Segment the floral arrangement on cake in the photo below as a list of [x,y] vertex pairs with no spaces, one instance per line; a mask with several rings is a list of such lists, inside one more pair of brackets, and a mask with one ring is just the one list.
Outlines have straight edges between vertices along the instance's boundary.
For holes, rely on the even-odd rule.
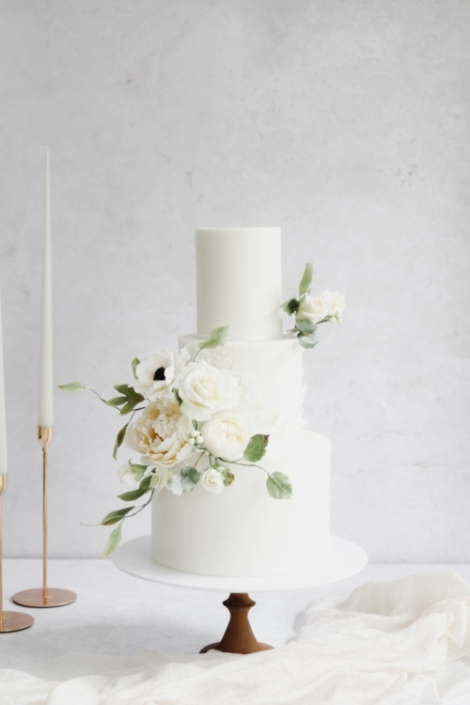
[[[72,392],[91,390],[108,406],[115,408],[121,416],[130,415],[130,419],[118,432],[113,451],[114,459],[123,444],[140,455],[139,462],[129,461],[121,467],[118,474],[121,481],[135,487],[117,496],[127,505],[107,514],[100,524],[107,526],[115,525],[104,550],[106,558],[116,549],[121,539],[123,521],[141,512],[151,501],[154,493],[166,490],[178,496],[191,491],[199,484],[208,493],[219,494],[234,482],[235,476],[230,466],[242,465],[257,468],[266,473],[266,490],[273,499],[289,499],[292,495],[292,487],[288,476],[281,472],[268,473],[259,463],[265,455],[270,435],[258,433],[251,436],[245,418],[234,410],[239,404],[240,392],[237,378],[228,369],[218,369],[199,355],[202,351],[224,345],[228,332],[228,325],[214,329],[198,346],[187,346],[178,352],[166,349],[153,353],[141,361],[135,357],[131,364],[134,380],[129,384],[118,384],[114,388],[118,395],[106,400],[96,391],[79,382],[61,385],[61,389]],[[311,298],[312,264],[307,264],[299,288],[299,297],[291,299],[282,305],[282,309],[295,317],[295,326],[290,332],[295,333],[304,347],[311,348],[317,344],[316,329],[320,323],[341,321],[345,297],[325,291],[321,296]],[[138,507],[133,503],[147,495],[146,501]],[[205,468],[199,467],[205,457]]]
[[337,292],[333,293],[326,289],[321,295],[311,296],[310,290],[313,278],[313,263],[307,263],[298,290],[298,297],[291,298],[282,304],[281,308],[289,315],[295,315],[295,327],[289,331],[296,334],[301,345],[306,348],[314,348],[319,341],[317,334],[318,325],[328,322],[333,324],[342,321],[345,304],[345,297]]

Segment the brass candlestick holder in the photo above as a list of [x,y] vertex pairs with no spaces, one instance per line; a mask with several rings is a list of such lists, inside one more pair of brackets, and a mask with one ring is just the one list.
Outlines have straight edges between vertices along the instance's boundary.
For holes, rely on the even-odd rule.
[[47,562],[48,518],[48,480],[47,476],[48,472],[48,450],[53,438],[53,426],[39,426],[38,431],[38,438],[42,449],[43,463],[43,584],[41,588],[36,588],[22,591],[15,594],[12,599],[17,604],[24,606],[42,608],[58,607],[68,605],[76,601],[77,595],[73,591],[57,588],[48,587]]
[[2,528],[2,504],[3,496],[7,488],[7,475],[0,475],[0,633],[14,632],[26,629],[32,626],[34,622],[34,618],[27,614],[19,612],[7,611],[3,611],[3,551]]

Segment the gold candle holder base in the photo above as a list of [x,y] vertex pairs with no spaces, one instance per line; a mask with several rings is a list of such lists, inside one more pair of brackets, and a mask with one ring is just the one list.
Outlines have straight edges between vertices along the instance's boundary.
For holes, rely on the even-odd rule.
[[47,608],[65,606],[74,603],[78,596],[72,591],[64,589],[48,587],[45,592],[42,588],[30,589],[18,592],[12,598],[13,602],[21,606],[37,608]]
[[30,627],[34,624],[34,618],[27,614],[19,612],[7,611],[3,611],[3,554],[2,531],[2,502],[4,493],[6,492],[8,479],[6,475],[0,475],[0,633],[7,633],[14,632],[26,629]]
[[9,611],[2,611],[2,619],[0,622],[0,633],[7,633],[19,631],[29,628],[34,624],[34,618],[27,614],[19,612]]
[[77,599],[77,594],[69,590],[57,588],[52,588],[47,585],[48,579],[48,558],[47,554],[48,540],[48,450],[53,438],[53,426],[39,426],[38,431],[38,439],[42,449],[43,461],[43,586],[39,588],[35,588],[21,591],[15,594],[12,599],[16,604],[23,606],[37,608],[49,608],[65,606],[74,603]]

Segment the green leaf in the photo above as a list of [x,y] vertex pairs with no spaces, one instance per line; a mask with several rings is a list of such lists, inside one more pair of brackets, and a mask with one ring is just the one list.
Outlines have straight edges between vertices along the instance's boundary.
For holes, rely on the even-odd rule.
[[307,293],[309,293],[313,278],[313,265],[311,262],[307,262],[305,267],[303,275],[301,281],[299,285],[299,295],[302,296]]
[[77,381],[74,382],[62,385],[58,385],[61,390],[72,392],[79,392],[87,390],[90,388]]
[[252,436],[245,450],[244,454],[244,458],[250,462],[255,463],[262,459],[265,454],[269,439],[269,435],[258,434],[253,436]]
[[311,349],[317,345],[318,341],[318,340],[314,335],[310,335],[304,334],[300,332],[297,337],[298,337],[300,343],[303,347],[307,349]]
[[139,364],[140,364],[140,360],[138,358],[134,358],[131,363],[133,375],[136,380],[137,378],[136,369]]
[[209,349],[218,347],[225,344],[225,342],[228,332],[228,326],[222,326],[214,329],[210,332],[207,338],[203,341],[199,343],[199,348],[204,349],[209,348]]
[[297,312],[297,311],[299,307],[300,303],[296,298],[292,298],[281,305],[281,309],[285,311],[288,315],[292,315]]
[[222,468],[217,468],[222,476],[225,487],[229,486],[233,483],[235,479],[235,475],[228,468],[224,467]]
[[116,550],[119,544],[122,537],[122,520],[119,524],[111,533],[106,544],[103,553],[103,557],[107,558]]
[[180,473],[184,490],[187,491],[192,490],[196,486],[199,481],[201,477],[201,473],[194,467],[190,466],[185,466],[187,467],[183,467]]
[[142,480],[140,484],[138,489],[129,491],[117,496],[118,498],[124,501],[134,501],[140,498],[150,491],[151,475]]
[[126,397],[122,396],[118,396],[111,399],[107,401],[108,406],[118,407],[125,403],[126,401]]
[[[152,476],[150,475],[142,479],[142,481],[141,481],[138,489],[145,492],[149,491],[151,487],[151,482]],[[146,469],[146,466],[138,466],[138,467],[145,467]],[[132,467],[137,467],[136,465]]]
[[270,496],[275,499],[290,499],[292,496],[292,486],[288,476],[281,472],[274,472],[268,476],[267,483],[267,490]]
[[177,389],[176,388],[172,388],[174,389],[172,390],[175,396],[175,399],[178,405],[181,406],[181,405],[183,402],[183,401],[179,395],[179,393]]
[[124,440],[127,428],[129,424],[126,424],[118,433],[116,439],[113,452],[113,458],[116,459],[117,455],[117,453]]
[[296,319],[296,329],[303,333],[310,334],[314,333],[318,326],[308,319]]
[[102,525],[110,525],[114,524],[118,522],[126,516],[129,512],[135,508],[135,505],[130,507],[122,508],[111,512],[107,514],[101,522]]
[[120,411],[120,415],[126,415],[133,411],[133,410],[140,402],[144,401],[144,397],[140,394],[135,391],[134,388],[126,384],[121,385],[117,385],[113,388],[117,391],[124,397],[124,402],[125,402]]

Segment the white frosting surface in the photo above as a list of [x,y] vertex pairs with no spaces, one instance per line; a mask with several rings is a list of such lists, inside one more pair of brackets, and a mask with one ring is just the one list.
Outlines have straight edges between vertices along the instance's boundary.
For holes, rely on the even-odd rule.
[[330,442],[325,436],[304,430],[293,443],[270,444],[267,454],[260,463],[270,473],[280,471],[288,474],[293,484],[293,497],[289,500],[277,500],[270,497],[266,489],[266,475],[258,468],[229,465],[236,476],[235,482],[220,495],[209,494],[199,484],[193,491],[178,497],[165,490],[154,495],[152,506],[152,555],[156,562],[171,568],[191,573],[224,576],[257,576],[282,574],[300,571],[307,555],[313,560],[321,562],[326,560],[329,543],[329,506]]
[[230,338],[234,340],[258,340],[278,338],[282,332],[282,324],[280,306],[282,302],[281,249],[281,228],[205,228],[196,230],[197,274],[197,331],[203,337],[216,327],[228,325]]

